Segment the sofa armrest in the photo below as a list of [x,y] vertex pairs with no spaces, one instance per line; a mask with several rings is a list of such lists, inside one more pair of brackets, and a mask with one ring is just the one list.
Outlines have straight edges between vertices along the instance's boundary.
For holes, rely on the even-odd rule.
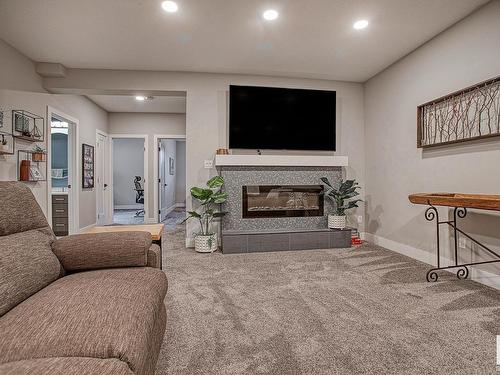
[[151,234],[146,232],[139,231],[135,232],[126,232],[106,233],[84,234],[73,235],[60,238],[53,242],[52,249],[66,271],[79,271],[97,269],[123,267],[135,267],[148,266],[148,252],[152,243]]
[[161,267],[161,251],[159,246],[155,244],[152,244],[150,248],[148,249],[147,258],[147,266],[160,269]]

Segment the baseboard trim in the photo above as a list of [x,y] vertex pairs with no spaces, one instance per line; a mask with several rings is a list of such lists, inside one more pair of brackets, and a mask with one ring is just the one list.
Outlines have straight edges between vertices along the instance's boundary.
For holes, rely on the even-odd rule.
[[158,220],[155,218],[144,218],[144,223],[147,224],[154,224],[158,223]]
[[184,203],[175,203],[175,206],[178,208],[182,208],[186,207],[186,204]]
[[[407,245],[379,236],[366,232],[361,233],[361,238],[366,241],[404,255],[435,267],[435,254]],[[492,288],[500,289],[500,276],[492,273],[471,267],[471,271],[470,278],[475,281],[487,286],[494,287]],[[449,259],[444,257],[440,257],[440,263],[445,264],[452,261]],[[443,270],[452,273],[456,273],[452,270]]]
[[94,227],[97,226],[97,223],[94,223],[79,229],[79,233],[85,233],[87,232]]
[[145,208],[143,207],[145,206],[140,204],[136,204],[134,205],[114,205],[114,209],[120,210],[137,210]]

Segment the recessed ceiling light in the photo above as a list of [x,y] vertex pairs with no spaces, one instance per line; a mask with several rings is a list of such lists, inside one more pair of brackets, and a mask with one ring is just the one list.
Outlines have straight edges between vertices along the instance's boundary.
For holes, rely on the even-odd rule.
[[369,24],[367,20],[358,20],[353,24],[353,28],[357,30],[360,30],[366,28],[368,25]]
[[263,16],[264,19],[270,21],[274,20],[278,18],[279,14],[276,10],[272,9],[267,9],[269,10],[264,11]]
[[134,98],[138,101],[145,101],[146,99],[146,97],[144,96],[137,96]]
[[178,8],[178,7],[177,3],[173,1],[168,0],[162,2],[162,8],[167,12],[172,13],[177,12]]

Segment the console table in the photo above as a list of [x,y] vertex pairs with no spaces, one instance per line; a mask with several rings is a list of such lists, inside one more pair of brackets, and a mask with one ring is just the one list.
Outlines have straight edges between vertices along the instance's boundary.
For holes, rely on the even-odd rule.
[[[437,267],[429,270],[426,275],[427,282],[439,280],[436,271],[458,268],[456,275],[460,279],[464,279],[468,277],[469,273],[468,267],[472,266],[500,262],[500,255],[475,239],[457,227],[457,219],[465,218],[467,214],[467,209],[480,209],[485,210],[500,211],[500,195],[461,194],[459,193],[419,193],[408,196],[409,200],[414,204],[420,204],[429,206],[425,212],[425,218],[429,221],[435,221],[436,225]],[[459,233],[466,237],[485,251],[496,258],[495,260],[467,263],[458,263],[458,235]],[[454,265],[442,267],[440,265],[440,238],[439,231],[440,225],[448,225],[454,230]],[[452,220],[440,221],[439,217],[439,213],[436,206],[442,206],[454,208]]]

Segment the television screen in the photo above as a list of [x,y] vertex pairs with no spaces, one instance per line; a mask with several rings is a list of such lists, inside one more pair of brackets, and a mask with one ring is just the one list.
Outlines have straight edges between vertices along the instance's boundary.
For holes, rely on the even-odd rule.
[[336,141],[336,91],[330,91],[299,89],[293,89],[230,85],[229,122],[229,147],[243,149],[306,150],[316,150],[335,151]]

